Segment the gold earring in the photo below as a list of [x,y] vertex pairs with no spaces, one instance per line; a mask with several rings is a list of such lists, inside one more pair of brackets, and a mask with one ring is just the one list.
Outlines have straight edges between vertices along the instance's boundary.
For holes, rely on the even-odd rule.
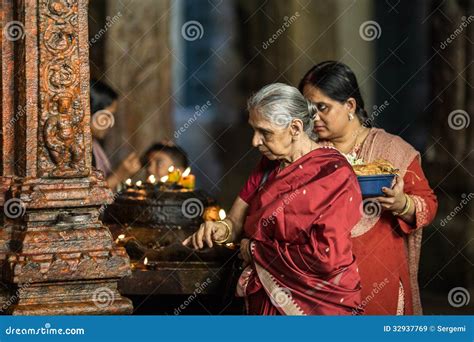
[[355,118],[354,117],[353,113],[349,113],[349,121],[351,121]]

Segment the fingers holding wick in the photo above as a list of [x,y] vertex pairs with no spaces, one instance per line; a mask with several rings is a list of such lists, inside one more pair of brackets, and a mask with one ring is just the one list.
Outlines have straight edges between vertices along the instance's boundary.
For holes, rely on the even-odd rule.
[[[224,220],[219,221],[207,221],[201,224],[198,230],[193,234],[189,236],[182,241],[182,245],[193,248],[197,250],[201,249],[207,246],[210,248],[217,245],[223,245],[227,246],[233,239],[232,227],[232,223]],[[228,247],[232,249],[234,247]]]

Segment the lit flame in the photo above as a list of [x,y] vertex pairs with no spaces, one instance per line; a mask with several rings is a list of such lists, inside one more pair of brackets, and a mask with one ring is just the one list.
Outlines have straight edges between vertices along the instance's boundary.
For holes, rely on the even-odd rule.
[[122,234],[118,235],[118,240],[123,240],[125,238],[125,234]]
[[141,180],[136,182],[136,186],[139,187],[142,185],[142,181]]
[[149,264],[148,263],[148,259],[149,258],[145,257],[143,263],[145,265]]
[[132,182],[132,181],[130,178],[126,180],[125,183],[127,186],[131,186]]
[[182,177],[186,177],[190,175],[189,174],[191,173],[191,168],[189,167],[188,166],[182,174]]
[[224,209],[220,209],[219,212],[219,216],[220,220],[224,220],[226,217],[226,213]]
[[153,183],[153,185],[156,181],[156,177],[154,175],[150,175],[148,178],[148,182]]
[[169,177],[168,176],[164,176],[160,178],[160,181],[164,183],[166,183]]
[[170,172],[170,173],[174,171],[175,167],[173,165],[168,168],[168,172]]

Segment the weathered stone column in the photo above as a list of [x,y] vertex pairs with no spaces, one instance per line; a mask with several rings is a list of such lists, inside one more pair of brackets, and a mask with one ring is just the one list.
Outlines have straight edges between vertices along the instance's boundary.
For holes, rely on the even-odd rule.
[[1,154],[1,202],[3,211],[0,234],[0,258],[3,262],[3,281],[9,285],[10,293],[4,299],[3,312],[18,315],[94,314],[123,314],[132,312],[132,303],[117,292],[117,280],[130,273],[129,259],[124,250],[114,245],[110,232],[98,219],[100,207],[111,201],[112,195],[101,175],[91,169],[91,151],[87,17],[87,0],[40,0],[8,1],[1,1],[2,32],[1,47],[1,71],[2,75],[1,110],[2,129]]

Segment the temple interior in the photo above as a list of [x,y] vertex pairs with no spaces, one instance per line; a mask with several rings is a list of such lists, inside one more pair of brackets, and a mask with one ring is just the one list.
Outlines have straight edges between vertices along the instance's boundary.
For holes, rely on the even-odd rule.
[[[342,0],[332,1],[292,0],[38,0],[1,2],[2,27],[1,178],[2,227],[0,237],[2,314],[16,315],[87,314],[184,315],[245,315],[245,300],[235,296],[235,285],[242,270],[238,242],[196,250],[181,244],[205,222],[224,221],[236,197],[262,156],[252,144],[253,131],[248,122],[247,99],[266,84],[280,82],[297,87],[305,72],[321,61],[332,60],[347,64],[356,74],[373,126],[399,136],[420,152],[424,173],[439,202],[435,219],[423,230],[418,280],[424,315],[474,314],[474,231],[474,124],[470,123],[474,113],[474,1],[415,0],[411,1]],[[453,304],[448,294],[461,287],[466,300],[460,305]]]

